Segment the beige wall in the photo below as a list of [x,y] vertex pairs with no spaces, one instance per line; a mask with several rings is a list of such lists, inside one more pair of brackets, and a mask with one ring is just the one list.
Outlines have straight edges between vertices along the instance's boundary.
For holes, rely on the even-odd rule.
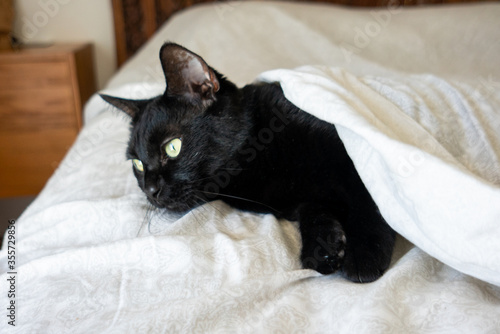
[[14,35],[26,43],[43,43],[88,41],[94,43],[95,53],[97,82],[99,88],[103,88],[106,83],[116,69],[114,35],[111,4],[111,0],[15,0],[16,19],[14,29]]

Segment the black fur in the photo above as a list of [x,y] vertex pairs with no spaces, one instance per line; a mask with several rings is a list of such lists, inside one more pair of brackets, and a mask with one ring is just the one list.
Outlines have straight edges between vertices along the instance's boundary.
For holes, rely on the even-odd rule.
[[[126,157],[141,160],[144,166],[143,173],[134,168],[139,185],[154,206],[178,212],[185,212],[208,201],[221,200],[238,209],[262,213],[273,213],[276,217],[299,221],[303,245],[301,259],[304,267],[314,269],[324,274],[330,274],[340,268],[345,277],[356,282],[370,282],[380,277],[390,264],[395,235],[394,231],[387,225],[356,171],[333,125],[323,121],[299,109],[285,99],[279,84],[252,84],[239,89],[206,64],[201,57],[175,44],[167,43],[162,48],[160,56],[167,83],[165,94],[149,100],[138,101],[122,99],[103,95],[105,100],[128,113],[132,119],[132,130]],[[164,154],[164,143],[172,138],[182,138],[182,148],[178,157],[172,159]]]

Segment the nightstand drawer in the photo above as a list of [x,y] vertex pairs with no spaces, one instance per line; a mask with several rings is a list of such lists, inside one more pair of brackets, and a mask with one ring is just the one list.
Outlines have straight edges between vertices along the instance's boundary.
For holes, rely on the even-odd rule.
[[67,87],[70,83],[71,78],[68,64],[64,62],[50,62],[28,63],[20,63],[13,62],[6,64],[0,64],[0,91],[8,91],[32,89],[49,88],[57,89],[61,87]]
[[50,87],[42,89],[10,90],[0,91],[0,133],[9,133],[23,131],[36,131],[63,128],[68,128],[76,131],[78,127],[75,115],[76,111],[74,101],[73,92],[70,86],[66,85],[56,89]]

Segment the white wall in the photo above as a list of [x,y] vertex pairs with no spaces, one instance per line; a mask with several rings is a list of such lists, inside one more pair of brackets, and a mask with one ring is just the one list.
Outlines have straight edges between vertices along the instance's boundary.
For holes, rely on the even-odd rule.
[[116,67],[115,47],[111,0],[15,0],[16,17],[13,34],[25,43],[47,43],[88,41],[94,44],[94,55],[98,88],[102,88],[114,72]]

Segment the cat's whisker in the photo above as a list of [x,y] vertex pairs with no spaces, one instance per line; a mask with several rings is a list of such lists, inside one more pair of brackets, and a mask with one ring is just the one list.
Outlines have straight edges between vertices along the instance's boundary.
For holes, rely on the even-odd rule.
[[[194,211],[196,210],[190,210],[189,212],[193,217],[195,219],[199,226],[202,226],[202,224],[199,220]],[[202,198],[198,196],[194,195],[195,199],[196,198],[203,203],[206,203],[206,201]],[[197,208],[203,207],[203,204],[202,204]],[[199,209],[198,209],[195,211],[199,212]]]
[[140,225],[139,229],[136,235],[136,237],[140,237],[139,236],[145,223],[146,219],[145,217]]
[[137,237],[139,236],[143,228],[147,223],[148,226],[148,231],[150,232],[149,226],[150,222],[150,213],[153,208],[153,206],[152,205],[148,203],[147,206],[145,215],[143,220],[141,224],[138,232],[136,236]]
[[[213,210],[217,211],[219,214],[229,226],[229,222],[227,219],[225,214],[215,205],[213,203],[206,200],[198,196],[197,197],[207,205],[201,205],[200,209],[205,210],[205,212],[209,212],[208,206],[209,207]],[[206,221],[210,221],[206,217],[202,218]],[[202,212],[198,210],[197,213],[202,214]],[[223,232],[222,229],[221,232]]]
[[206,205],[213,207],[213,205],[208,201],[202,197],[197,195],[195,195],[193,196],[199,200],[199,203],[197,204],[201,204],[197,207],[197,211],[201,213],[200,210],[204,210],[207,211]]
[[201,192],[208,194],[209,195],[216,195],[224,197],[236,199],[244,201],[261,205],[266,207],[274,211],[274,212],[281,213],[280,211],[264,203],[248,199],[241,197],[230,195],[225,194],[221,193],[216,193],[204,191]]
[[192,180],[190,183],[190,185],[196,185],[196,183],[204,180],[211,179],[214,177],[212,176],[208,176],[210,177],[206,177],[198,179]]
[[194,211],[195,210],[192,210],[188,213],[190,213],[196,222],[201,228],[202,224],[196,215]]
[[149,209],[147,214],[149,215],[148,224],[148,231],[150,234],[154,234],[153,233],[151,230],[152,214],[158,210],[158,208],[152,205],[150,205],[150,209]]
[[[218,208],[210,202],[206,200],[199,196],[194,195],[198,198],[213,209],[217,211],[227,224],[228,222],[227,218],[226,218],[224,213]],[[201,207],[205,210],[209,210],[204,206]]]
[[[206,177],[193,180],[189,183],[193,186],[195,186],[201,181],[202,181],[215,178],[213,177],[215,176],[210,176]],[[237,168],[220,168],[219,171],[238,171],[238,172],[247,170],[249,169]]]

